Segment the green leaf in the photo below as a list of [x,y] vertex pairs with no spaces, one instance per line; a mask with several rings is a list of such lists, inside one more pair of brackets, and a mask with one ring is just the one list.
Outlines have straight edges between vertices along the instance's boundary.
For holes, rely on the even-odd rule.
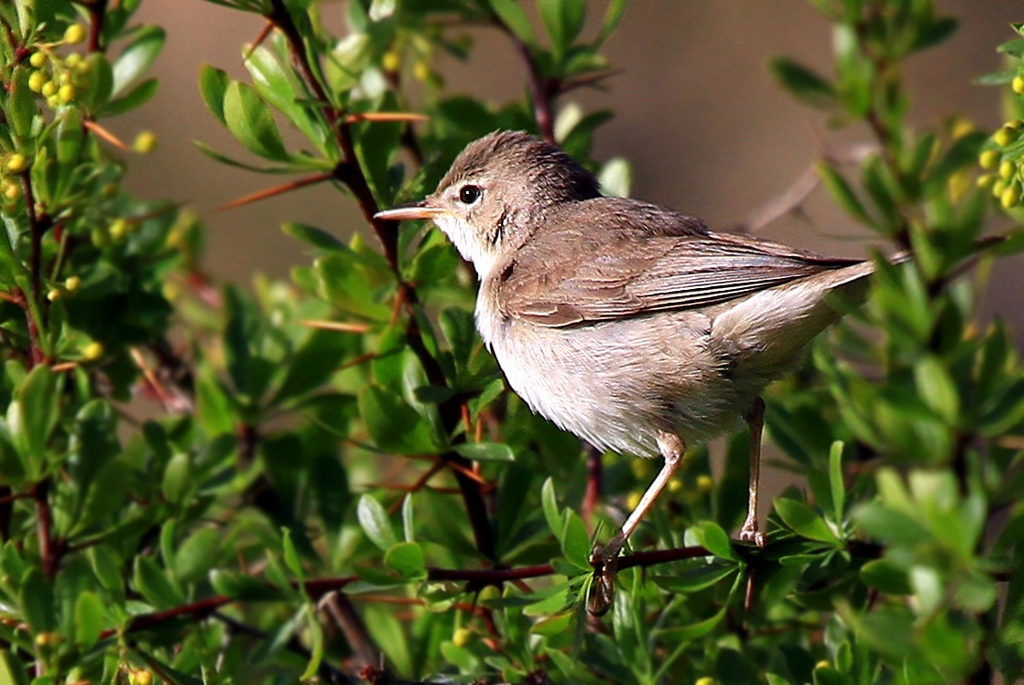
[[228,571],[221,569],[213,569],[209,575],[211,585],[216,592],[232,599],[255,602],[260,601],[282,601],[285,597],[281,590],[255,578],[248,574]]
[[359,409],[368,431],[375,444],[383,451],[399,454],[433,454],[443,450],[443,446],[435,443],[434,432],[425,420],[397,394],[377,385],[364,387],[359,396]]
[[914,376],[917,390],[925,404],[950,424],[955,424],[959,416],[960,408],[959,394],[954,380],[947,367],[934,355],[929,354],[918,360],[914,367]]
[[219,532],[213,528],[205,527],[198,530],[182,542],[174,557],[174,564],[175,574],[182,583],[190,583],[195,582],[208,575],[210,568],[214,563],[219,551],[221,536]]
[[264,46],[259,46],[248,55],[245,65],[252,77],[253,85],[261,97],[272,107],[282,112],[295,127],[308,139],[315,144],[322,154],[326,154],[325,143],[329,134],[329,129],[322,117],[318,116],[319,108],[301,103],[302,95],[296,89],[291,79],[275,55]]
[[699,544],[715,556],[722,559],[735,561],[736,559],[728,536],[723,528],[712,521],[702,521],[691,529]]
[[843,442],[836,440],[831,447],[829,457],[829,477],[835,520],[837,524],[842,523],[845,501],[846,487],[843,476],[842,458],[844,446]]
[[124,96],[108,101],[102,111],[102,115],[106,117],[119,116],[139,107],[146,103],[154,97],[160,87],[157,79],[151,78],[142,82],[130,90]]
[[827,163],[822,162],[817,165],[817,169],[823,182],[836,204],[858,221],[869,226],[874,226],[874,221],[866,211],[852,188],[840,174]]
[[157,609],[168,609],[183,603],[184,599],[173,586],[164,573],[152,558],[143,556],[137,556],[135,561],[132,585],[146,600]]
[[90,67],[88,87],[80,100],[89,110],[100,111],[107,103],[113,91],[114,83],[114,74],[106,55],[102,52],[97,51],[90,54],[85,61]]
[[913,591],[908,574],[901,568],[887,559],[877,559],[868,562],[861,567],[859,574],[861,581],[868,586],[889,595],[911,595]]
[[162,489],[163,495],[168,502],[179,504],[183,502],[192,485],[193,472],[191,456],[180,453],[172,457],[165,468]]
[[425,579],[427,574],[423,552],[419,544],[412,542],[400,542],[387,550],[384,559],[384,564],[394,571],[402,578],[412,580],[418,580]]
[[462,443],[453,446],[454,451],[462,456],[475,461],[488,461],[511,462],[515,460],[514,454],[512,450],[507,444],[501,443],[478,442],[476,443]]
[[28,82],[30,70],[23,66],[16,66],[13,71],[10,86],[11,90],[7,108],[7,115],[10,119],[11,126],[17,138],[24,138],[31,135],[33,121],[37,113],[36,102],[36,94],[29,89]]
[[226,125],[231,134],[251,152],[259,156],[276,161],[287,161],[289,157],[269,108],[252,87],[234,80],[228,85],[223,102],[223,111]]
[[349,249],[344,243],[327,231],[300,223],[289,222],[282,225],[282,231],[287,235],[307,243],[320,250],[327,252],[344,251]]
[[105,617],[105,609],[103,603],[95,593],[87,590],[81,592],[75,602],[74,617],[74,625],[75,643],[82,649],[87,651],[93,647],[98,641],[103,629]]
[[561,61],[562,57],[568,52],[582,27],[585,15],[585,6],[583,0],[537,0],[537,8],[541,19],[551,39],[553,52],[556,61]]
[[590,560],[591,544],[585,525],[579,515],[567,508],[563,513],[564,517],[563,533],[560,537],[563,555],[570,563],[584,571],[592,571]]
[[535,46],[535,36],[527,15],[519,3],[515,0],[486,0],[492,9],[504,25],[521,41],[529,47]]
[[39,364],[29,373],[16,398],[8,407],[7,420],[14,446],[22,456],[29,477],[36,480],[42,476],[47,455],[46,449],[47,443],[59,417],[58,408],[59,397],[56,391],[57,376],[47,364]]
[[709,564],[703,564],[686,570],[680,573],[671,575],[655,576],[652,579],[658,586],[670,591],[684,593],[693,593],[712,586],[735,573],[738,567],[735,563],[726,563],[717,562]]
[[30,567],[24,574],[20,580],[19,595],[19,602],[22,615],[34,634],[51,631],[56,627],[56,615],[53,588],[53,584],[46,579],[38,568]]
[[310,652],[310,659],[303,674],[299,678],[300,682],[306,682],[312,680],[317,674],[323,659],[324,647],[324,642],[323,629],[317,616],[311,605],[307,604],[304,608],[307,621],[307,627],[312,645]]
[[632,180],[632,169],[628,161],[620,157],[611,158],[603,167],[598,175],[599,183],[604,194],[617,197],[629,197]]
[[364,494],[360,499],[357,508],[357,517],[364,531],[369,539],[385,553],[400,543],[392,526],[387,513],[383,506],[374,498],[368,494]]
[[200,72],[199,86],[203,100],[209,110],[223,125],[227,126],[224,108],[224,101],[226,92],[231,80],[225,71],[208,65],[202,65]]
[[775,509],[784,522],[796,533],[806,538],[838,546],[839,542],[826,523],[817,512],[808,505],[797,500],[781,497],[774,500]]
[[282,538],[283,558],[288,569],[301,581],[304,576],[303,568],[300,556],[292,539],[291,534],[291,530],[286,527],[281,528]]
[[918,51],[935,46],[943,42],[953,35],[959,26],[959,21],[953,18],[947,17],[942,17],[935,19],[921,29],[917,36],[912,49]]
[[148,70],[159,54],[163,47],[166,37],[166,32],[158,26],[145,26],[138,31],[124,48],[113,67],[113,95],[120,93],[123,89]]
[[545,481],[542,487],[542,508],[547,524],[551,531],[560,542],[564,530],[558,506],[552,478],[548,477]]
[[611,0],[608,5],[602,22],[602,26],[598,37],[595,45],[599,46],[605,42],[617,28],[625,9],[626,0]]
[[770,69],[781,86],[796,98],[810,105],[821,108],[830,108],[837,104],[837,94],[833,86],[811,70],[785,57],[776,57],[769,64]]

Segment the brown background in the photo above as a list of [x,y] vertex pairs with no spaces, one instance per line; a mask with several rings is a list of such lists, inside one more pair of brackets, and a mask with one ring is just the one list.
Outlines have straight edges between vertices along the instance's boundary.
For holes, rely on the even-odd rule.
[[[770,57],[786,53],[828,74],[831,66],[830,29],[807,0],[633,0],[605,51],[611,65],[624,71],[609,82],[607,92],[574,92],[571,97],[586,109],[611,108],[618,114],[596,137],[596,157],[626,156],[634,166],[633,195],[703,217],[712,227],[732,227],[790,186],[820,154],[870,137],[862,126],[840,133],[830,130],[824,117],[781,93],[764,66]],[[140,129],[151,129],[159,135],[160,147],[150,156],[130,158],[129,185],[142,196],[190,201],[204,216],[208,229],[207,267],[217,276],[247,283],[256,271],[284,277],[292,265],[309,262],[300,244],[279,232],[285,220],[303,221],[342,235],[362,228],[363,221],[351,202],[328,186],[312,188],[227,213],[208,215],[211,207],[282,180],[278,176],[260,176],[214,163],[197,152],[190,141],[198,139],[241,159],[246,155],[206,111],[198,95],[197,74],[202,63],[212,63],[241,78],[240,46],[257,36],[263,20],[196,0],[146,0],[138,19],[166,26],[170,37],[155,70],[162,81],[158,97],[141,111],[110,122],[111,128],[129,141]],[[964,113],[989,130],[1001,123],[998,90],[971,85],[972,77],[1001,68],[994,46],[1013,37],[1007,22],[1024,20],[1024,5],[1008,0],[948,0],[938,6],[962,20],[961,30],[947,44],[912,58],[906,77],[913,97],[912,119],[927,126],[950,114]],[[505,39],[496,31],[478,28],[474,61],[464,64],[448,60],[441,65],[451,92],[464,92],[499,102],[522,96],[524,69]],[[870,237],[834,209],[819,190],[808,204],[810,222],[786,218],[764,229],[763,235],[802,246],[849,256],[863,254]],[[1012,319],[1019,336],[1024,328],[1016,296],[1022,281],[1019,259],[996,270],[998,300],[989,305]],[[340,1],[327,8],[340,29],[343,5]],[[604,1],[591,3],[592,24],[598,21],[606,5]]]

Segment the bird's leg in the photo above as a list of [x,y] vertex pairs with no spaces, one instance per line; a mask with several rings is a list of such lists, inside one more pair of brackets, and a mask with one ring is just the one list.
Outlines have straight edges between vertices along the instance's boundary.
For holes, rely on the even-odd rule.
[[596,546],[591,555],[591,562],[595,570],[595,582],[588,599],[588,610],[592,616],[603,616],[612,605],[618,557],[626,541],[638,526],[661,492],[674,475],[682,461],[685,445],[681,438],[673,434],[660,432],[657,441],[664,463],[662,469],[644,494],[639,503],[630,514],[617,535],[604,547]]
[[740,540],[754,543],[759,547],[764,547],[766,540],[765,534],[759,530],[757,515],[758,492],[761,450],[761,441],[764,422],[765,403],[759,396],[754,401],[746,417],[750,435],[750,465],[749,488],[748,515],[739,533]]

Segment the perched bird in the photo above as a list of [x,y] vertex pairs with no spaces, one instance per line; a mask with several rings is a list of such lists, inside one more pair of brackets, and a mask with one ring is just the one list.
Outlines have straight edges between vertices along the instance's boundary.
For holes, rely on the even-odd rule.
[[825,298],[833,290],[857,298],[874,266],[870,262],[826,257],[749,236],[711,232],[696,218],[638,200],[602,197],[596,177],[557,147],[525,133],[500,131],[474,141],[459,155],[433,194],[421,201],[377,213],[379,220],[431,219],[475,268],[481,282],[476,307],[476,326],[514,390],[532,410],[601,449],[664,460],[664,466],[612,541],[592,554],[598,579],[590,598],[591,613],[602,614],[611,604],[617,559],[624,544],[678,468],[687,443],[707,441],[746,422],[751,432],[749,511],[739,537],[762,547],[766,540],[756,517],[764,387],[799,364],[801,350],[839,315]]

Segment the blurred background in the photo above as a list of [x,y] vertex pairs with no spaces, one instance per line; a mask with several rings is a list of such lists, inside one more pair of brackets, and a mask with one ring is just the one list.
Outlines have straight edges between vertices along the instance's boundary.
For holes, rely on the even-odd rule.
[[[828,76],[831,63],[830,27],[807,0],[635,0],[629,3],[619,28],[603,52],[619,74],[607,81],[605,90],[575,90],[562,102],[576,101],[584,110],[613,109],[617,115],[596,134],[595,158],[627,157],[633,167],[632,195],[703,217],[712,228],[727,229],[738,225],[790,188],[824,151],[837,153],[871,137],[864,126],[836,133],[823,115],[792,100],[777,87],[765,66],[770,58],[784,53]],[[108,123],[126,141],[145,128],[158,134],[159,146],[150,156],[131,156],[128,186],[142,197],[175,199],[193,204],[208,228],[206,268],[214,277],[248,284],[256,271],[284,278],[292,266],[310,261],[300,243],[280,233],[283,221],[301,221],[343,236],[365,227],[356,205],[328,185],[315,186],[225,213],[209,214],[212,208],[243,195],[283,182],[282,177],[259,175],[215,163],[199,153],[191,142],[199,139],[240,160],[247,156],[205,109],[196,86],[199,67],[206,62],[226,69],[233,78],[247,77],[241,62],[241,47],[259,34],[264,21],[197,0],[146,0],[137,18],[164,26],[170,35],[155,70],[162,87],[152,102],[135,113]],[[971,78],[1001,68],[995,46],[1014,37],[1008,22],[1024,20],[1024,5],[1008,0],[939,0],[939,9],[960,19],[961,28],[950,41],[913,59],[905,76],[912,95],[912,120],[922,126],[936,125],[945,117],[963,113],[988,131],[1001,124],[999,89],[972,85]],[[523,97],[525,71],[510,43],[497,31],[481,28],[468,32],[477,40],[470,63],[445,58],[438,66],[451,93],[468,93],[497,102]],[[842,215],[819,188],[807,201],[805,217],[786,216],[762,229],[760,235],[806,248],[848,256],[862,255],[874,238]],[[1010,319],[1018,341],[1024,332],[1024,315],[1017,299],[1024,282],[1020,258],[1008,260],[995,272],[992,292],[1000,295],[985,306]],[[591,25],[599,23],[607,2],[590,2]],[[326,11],[341,18],[345,6],[340,0]]]

